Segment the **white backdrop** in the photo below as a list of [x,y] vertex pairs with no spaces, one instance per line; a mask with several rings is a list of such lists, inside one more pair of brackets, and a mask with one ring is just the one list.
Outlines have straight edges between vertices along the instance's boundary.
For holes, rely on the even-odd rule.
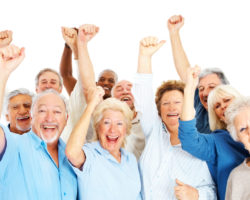
[[174,68],[166,20],[174,14],[182,14],[185,19],[185,24],[181,31],[181,35],[184,47],[192,65],[199,64],[202,68],[209,67],[219,67],[224,70],[232,85],[245,95],[250,95],[249,86],[250,80],[249,76],[250,58],[250,14],[247,0],[131,0],[67,0],[45,0],[41,1],[29,0],[11,0],[5,1],[1,0],[0,6],[1,10],[0,15],[0,30],[8,29],[13,31],[13,44],[26,47],[26,58],[19,68],[12,74],[7,85],[7,92],[22,86],[34,91],[34,77],[40,69],[47,67],[58,70],[64,43],[61,33],[61,26],[76,27],[85,23],[97,24],[100,28],[100,32],[89,44],[90,55],[97,75],[103,68],[111,68],[117,72],[120,80],[125,79],[132,80],[137,67],[138,47],[139,42],[143,37],[152,35],[168,41],[153,57],[153,70],[155,75],[154,87],[158,86],[165,79],[179,79]]

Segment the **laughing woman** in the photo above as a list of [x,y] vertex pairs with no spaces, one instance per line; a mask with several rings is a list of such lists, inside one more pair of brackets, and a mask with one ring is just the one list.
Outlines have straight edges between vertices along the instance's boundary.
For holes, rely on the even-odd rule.
[[219,198],[221,200],[225,200],[225,195],[227,180],[230,173],[236,166],[243,162],[244,158],[248,156],[248,152],[244,148],[242,144],[233,140],[226,129],[227,126],[224,114],[228,106],[232,103],[234,99],[242,97],[235,89],[228,85],[222,85],[218,86],[209,94],[208,101],[209,122],[210,128],[213,132],[209,135],[200,133],[197,131],[194,107],[194,94],[198,83],[199,67],[189,68],[186,81],[187,79],[184,95],[184,101],[179,128],[179,137],[181,141],[183,149],[200,159],[206,161],[213,179],[217,185]]
[[[82,116],[72,132],[68,141],[66,149],[66,155],[73,166],[78,178],[78,185],[80,200],[141,200],[141,193],[140,195],[141,188],[140,179],[137,162],[135,156],[122,148],[127,134],[129,134],[131,126],[131,121],[133,116],[132,112],[126,103],[120,101],[113,98],[106,99],[99,104],[104,94],[103,89],[97,88],[89,92],[90,100]],[[87,131],[92,114],[93,112],[93,121],[95,133],[94,138],[95,142],[84,144],[85,142]]]

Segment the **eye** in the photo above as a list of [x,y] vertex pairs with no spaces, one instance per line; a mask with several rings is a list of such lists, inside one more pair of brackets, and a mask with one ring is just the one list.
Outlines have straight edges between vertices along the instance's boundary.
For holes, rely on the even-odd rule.
[[230,98],[228,98],[224,100],[224,102],[228,102],[232,99]]
[[246,130],[246,127],[244,127],[240,129],[240,133],[241,133]]
[[199,92],[200,92],[204,91],[204,87],[200,87],[198,88]]
[[216,87],[214,86],[209,86],[209,89],[214,89]]
[[163,102],[162,105],[169,105],[169,102]]
[[109,79],[109,81],[108,79],[109,83],[114,83],[115,82],[114,79]]
[[175,105],[176,104],[182,103],[179,101],[175,101]]
[[117,122],[118,127],[119,126],[123,126],[124,123],[122,121],[118,121],[120,122]]
[[59,111],[54,111],[55,114],[61,114],[63,112]]
[[108,125],[112,122],[110,120],[106,119],[102,122],[106,125]]
[[215,110],[216,109],[220,108],[220,104],[216,104],[215,106]]
[[47,111],[44,109],[40,109],[39,108],[38,113],[43,113]]
[[31,108],[31,104],[24,104],[24,107],[27,108]]
[[100,78],[99,81],[100,82],[104,82],[106,80],[104,78]]

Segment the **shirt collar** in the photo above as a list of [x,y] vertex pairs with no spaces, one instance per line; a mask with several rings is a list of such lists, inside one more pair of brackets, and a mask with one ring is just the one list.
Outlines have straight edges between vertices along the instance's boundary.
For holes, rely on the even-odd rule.
[[[97,142],[93,142],[94,147],[98,153],[102,155],[108,159],[116,162],[118,161],[110,154],[108,150],[104,149],[101,145],[99,141],[95,141]],[[129,159],[129,155],[127,151],[126,151],[122,148],[120,148],[121,154],[121,160],[125,159]]]

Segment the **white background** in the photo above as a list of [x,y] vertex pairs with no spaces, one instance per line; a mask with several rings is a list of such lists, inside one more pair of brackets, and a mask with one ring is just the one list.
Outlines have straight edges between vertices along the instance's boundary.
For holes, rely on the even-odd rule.
[[188,57],[192,65],[199,64],[202,68],[211,67],[219,67],[224,70],[232,85],[242,93],[250,96],[249,86],[250,80],[249,72],[250,62],[250,7],[247,0],[131,0],[60,0],[45,0],[41,1],[29,0],[11,0],[5,1],[1,0],[0,7],[0,30],[13,30],[13,44],[26,47],[26,59],[11,76],[8,82],[6,92],[24,86],[34,92],[35,87],[34,78],[40,69],[47,67],[58,70],[64,43],[61,33],[61,26],[76,27],[84,23],[95,24],[100,27],[100,32],[89,44],[90,55],[97,75],[102,69],[111,68],[117,72],[120,80],[125,79],[132,80],[137,67],[137,62],[139,41],[144,37],[153,35],[168,42],[153,56],[154,89],[164,80],[173,79],[179,79],[174,68],[168,31],[166,24],[169,17],[175,14],[181,14],[185,19],[185,24],[181,31],[181,38]]

